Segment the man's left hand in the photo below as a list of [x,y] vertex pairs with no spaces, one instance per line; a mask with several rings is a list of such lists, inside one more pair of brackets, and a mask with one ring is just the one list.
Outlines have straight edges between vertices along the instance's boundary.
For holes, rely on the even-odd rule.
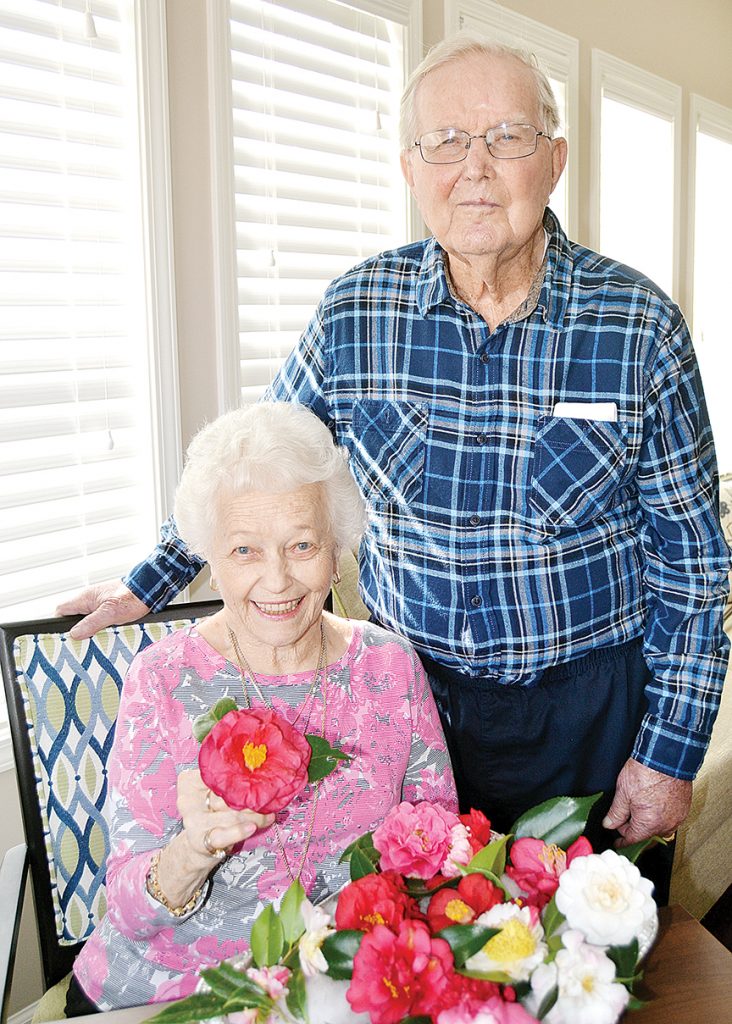
[[692,794],[692,782],[672,777],[650,768],[631,758],[627,760],[618,777],[613,801],[602,823],[603,827],[616,830],[621,834],[615,845],[621,847],[641,841],[654,835],[667,836],[674,832],[685,819],[690,809]]

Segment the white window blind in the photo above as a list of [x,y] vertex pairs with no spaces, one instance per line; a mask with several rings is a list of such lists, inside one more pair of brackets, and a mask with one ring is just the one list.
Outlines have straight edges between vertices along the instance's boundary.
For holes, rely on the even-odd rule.
[[60,595],[79,586],[120,575],[148,550],[155,537],[158,447],[151,397],[154,392],[146,288],[151,273],[144,218],[135,25],[136,12],[133,0],[4,0],[0,9],[0,470],[0,615],[3,621],[52,613]]
[[241,401],[256,401],[304,329],[329,280],[363,258],[407,241],[406,191],[398,164],[398,107],[405,75],[405,24],[332,0],[292,0],[273,3],[266,0],[232,0],[230,7],[231,109],[236,269],[236,297]]

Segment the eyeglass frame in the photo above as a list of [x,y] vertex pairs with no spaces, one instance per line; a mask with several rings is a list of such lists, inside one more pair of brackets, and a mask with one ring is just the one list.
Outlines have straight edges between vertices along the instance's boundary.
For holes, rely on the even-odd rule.
[[[418,148],[423,161],[433,166],[448,166],[455,163],[464,162],[467,158],[473,140],[481,139],[485,141],[487,150],[494,159],[509,160],[524,159],[534,154],[538,147],[538,138],[544,137],[551,141],[552,136],[546,132],[538,130],[534,125],[522,122],[502,122],[490,128],[485,133],[472,135],[464,130],[458,129],[453,130],[467,136],[467,142],[465,146],[465,154],[457,159],[446,161],[433,161],[426,159],[421,147],[421,139],[424,135],[448,129],[434,129],[428,132],[424,132],[420,139],[414,141],[412,148]],[[488,135],[499,129],[506,129],[513,127],[531,127],[535,132],[534,149],[529,153],[522,154],[518,156],[505,156],[495,154],[491,149],[491,145],[488,141]]]

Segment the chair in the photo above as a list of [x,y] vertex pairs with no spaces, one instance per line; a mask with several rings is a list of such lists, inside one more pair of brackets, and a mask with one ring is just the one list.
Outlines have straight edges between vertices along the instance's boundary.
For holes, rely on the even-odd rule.
[[132,658],[147,645],[221,608],[218,601],[175,605],[132,624],[104,629],[89,640],[73,641],[67,633],[78,618],[59,618],[0,626],[0,653],[26,843],[7,851],[0,872],[0,906],[5,908],[0,929],[0,975],[3,990],[2,1017],[4,1021],[11,980],[25,881],[30,868],[44,983],[47,991],[67,976],[76,955],[105,912],[105,866],[110,844],[103,810],[107,793],[107,760],[112,742],[122,682]]

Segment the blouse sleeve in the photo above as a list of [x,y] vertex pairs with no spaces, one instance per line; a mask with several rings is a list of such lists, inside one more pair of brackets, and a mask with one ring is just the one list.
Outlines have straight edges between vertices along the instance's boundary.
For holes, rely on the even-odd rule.
[[123,686],[114,741],[109,760],[109,791],[108,812],[111,848],[107,864],[106,891],[110,921],[123,935],[132,938],[143,938],[182,923],[197,910],[204,897],[203,893],[189,914],[177,918],[150,896],[146,888],[146,879],[153,853],[166,845],[181,828],[177,805],[177,778],[179,771],[197,764],[197,747],[187,726],[188,719],[181,704],[173,698],[164,683],[166,671],[170,671],[153,647],[133,660]]
[[427,800],[437,803],[452,811],[457,811],[458,805],[455,783],[439,716],[424,670],[416,653],[413,649],[411,655],[412,676],[409,694],[412,736],[409,760],[402,787],[402,799],[412,802]]

